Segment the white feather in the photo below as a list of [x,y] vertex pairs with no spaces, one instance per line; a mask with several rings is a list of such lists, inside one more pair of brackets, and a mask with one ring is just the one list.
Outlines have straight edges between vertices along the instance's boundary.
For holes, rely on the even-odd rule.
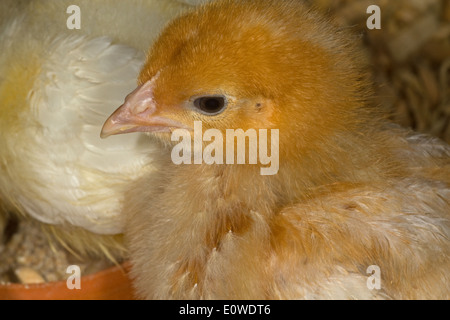
[[[84,37],[57,38],[52,44],[51,53],[42,66],[42,71],[34,84],[30,108],[36,112],[36,120],[40,125],[27,151],[31,158],[35,155],[39,155],[29,164],[40,184],[34,185],[33,193],[22,194],[20,200],[29,214],[41,221],[54,224],[69,223],[76,226],[80,226],[97,233],[121,233],[121,221],[118,217],[123,188],[126,183],[142,174],[149,168],[145,166],[149,161],[147,154],[152,146],[145,136],[141,135],[118,136],[108,140],[101,140],[99,135],[103,122],[123,101],[124,96],[134,89],[137,73],[144,58],[133,49],[122,45],[114,45],[108,38],[102,37],[89,40]],[[116,61],[120,72],[111,77],[110,70],[115,71]]]

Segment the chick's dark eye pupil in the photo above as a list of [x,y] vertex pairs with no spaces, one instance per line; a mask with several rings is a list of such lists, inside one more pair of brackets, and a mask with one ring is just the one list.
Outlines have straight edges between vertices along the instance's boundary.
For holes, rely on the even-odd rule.
[[204,99],[203,102],[203,108],[207,110],[216,110],[221,108],[221,101],[218,100],[220,99]]
[[219,112],[223,110],[225,106],[225,99],[222,97],[217,97],[213,96],[215,97],[203,97],[199,98],[194,101],[194,106],[199,109],[205,113],[210,114],[214,114]]

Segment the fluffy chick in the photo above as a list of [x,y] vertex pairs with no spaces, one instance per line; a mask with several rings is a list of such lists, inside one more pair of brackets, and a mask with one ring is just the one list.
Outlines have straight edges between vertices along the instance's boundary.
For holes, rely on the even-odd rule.
[[[133,266],[132,273],[137,291],[141,298],[272,299],[295,299],[450,298],[449,276],[450,147],[435,139],[410,132],[385,122],[382,114],[369,104],[370,93],[364,61],[352,38],[295,0],[279,1],[266,0],[248,1],[219,0],[185,15],[170,24],[155,43],[139,76],[139,86],[104,124],[102,136],[145,130],[161,144],[157,158],[158,173],[139,178],[127,192],[124,214],[127,220],[125,232]],[[178,128],[194,129],[194,121],[202,121],[203,129],[214,128],[224,133],[226,129],[279,129],[279,172],[275,175],[261,176],[259,166],[223,164],[174,164],[171,160],[171,131]],[[367,268],[378,265],[381,275],[381,289],[369,289]],[[198,102],[200,97],[213,100],[208,108]]]

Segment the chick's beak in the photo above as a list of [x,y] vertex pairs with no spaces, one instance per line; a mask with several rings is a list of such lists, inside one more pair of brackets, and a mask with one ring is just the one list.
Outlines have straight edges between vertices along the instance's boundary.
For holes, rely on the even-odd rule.
[[126,97],[124,104],[117,109],[106,121],[103,126],[100,136],[104,138],[117,134],[121,134],[133,132],[171,132],[173,128],[186,128],[183,124],[169,118],[158,116],[157,106],[153,98],[153,93],[154,83],[157,77],[156,76],[137,88]]

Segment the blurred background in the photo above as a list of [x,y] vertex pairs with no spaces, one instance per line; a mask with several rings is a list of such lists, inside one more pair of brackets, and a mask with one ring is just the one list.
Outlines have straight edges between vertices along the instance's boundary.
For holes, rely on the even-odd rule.
[[[388,109],[393,120],[403,126],[412,128],[420,132],[432,134],[450,143],[450,1],[446,0],[306,0],[324,13],[332,17],[340,26],[348,28],[357,34],[368,51],[375,85],[376,103]],[[379,5],[381,12],[381,30],[368,30],[366,23],[369,16],[366,11],[370,5]]]

